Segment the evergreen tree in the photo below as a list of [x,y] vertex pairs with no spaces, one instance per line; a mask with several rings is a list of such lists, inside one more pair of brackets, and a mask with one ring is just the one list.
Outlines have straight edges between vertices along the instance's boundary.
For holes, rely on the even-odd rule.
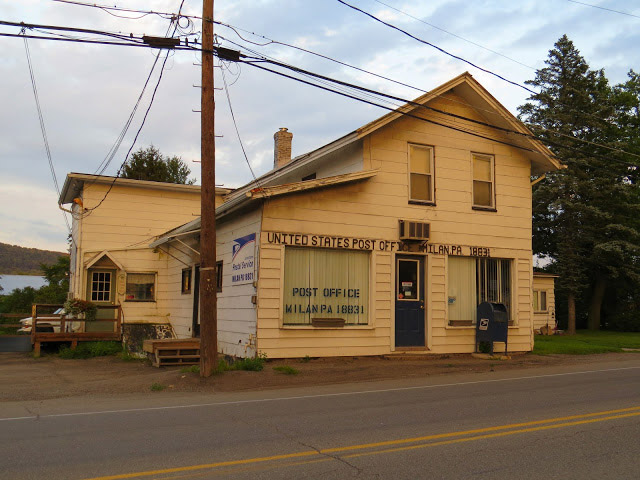
[[[637,193],[629,181],[630,168],[621,155],[598,145],[606,145],[619,148],[623,131],[618,121],[620,112],[619,99],[615,88],[611,88],[602,70],[592,70],[566,35],[561,37],[550,52],[544,68],[537,71],[535,79],[528,82],[540,91],[529,98],[530,102],[520,107],[520,116],[567,167],[549,175],[534,187],[533,202],[534,253],[550,256],[559,275],[558,287],[568,300],[568,332],[574,334],[576,322],[576,301],[586,296],[587,300],[589,329],[599,329],[601,322],[600,314],[607,286],[614,280],[623,278],[628,281],[636,282],[637,262],[628,260],[638,258],[639,211]],[[575,142],[575,137],[589,143]]]
[[140,149],[132,154],[130,160],[124,165],[121,176],[125,178],[163,182],[182,184],[195,184],[195,179],[188,179],[191,172],[189,168],[180,158],[175,156],[170,158],[164,156],[153,145],[145,149]]

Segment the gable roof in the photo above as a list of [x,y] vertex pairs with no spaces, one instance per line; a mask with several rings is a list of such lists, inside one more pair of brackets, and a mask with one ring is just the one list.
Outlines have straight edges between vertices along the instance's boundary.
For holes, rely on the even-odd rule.
[[[150,189],[169,191],[200,193],[201,187],[198,185],[191,185],[152,181],[123,178],[111,176],[87,174],[71,172],[67,175],[58,201],[60,205],[72,203],[74,198],[78,197],[84,187],[85,183],[92,184],[107,184],[116,183],[113,185]],[[216,187],[216,195],[226,195],[233,190]]]
[[289,162],[268,172],[230,193],[226,199],[231,200],[237,197],[243,197],[257,185],[268,186],[276,184],[279,178],[318,160],[331,153],[351,145],[408,113],[413,115],[420,107],[415,104],[425,105],[450,91],[465,99],[466,105],[476,110],[487,123],[503,129],[513,130],[520,133],[512,133],[491,129],[493,137],[502,137],[494,139],[500,143],[506,143],[527,152],[532,164],[532,174],[538,174],[562,168],[561,164],[547,147],[534,137],[529,129],[511,113],[480,84],[472,76],[469,72],[465,72],[408,103],[370,122],[354,131],[316,149],[296,157]]
[[481,116],[487,120],[485,123],[504,129],[512,130],[519,133],[511,133],[500,130],[491,129],[505,137],[505,141],[517,148],[527,151],[532,163],[532,173],[537,174],[561,168],[561,163],[556,159],[551,151],[538,140],[534,138],[532,132],[516,117],[509,111],[479,83],[475,80],[469,72],[465,72],[412,101],[381,117],[359,128],[357,134],[360,139],[387,125],[407,113],[413,113],[421,107],[415,104],[425,105],[450,91],[465,99],[466,105],[477,111]]

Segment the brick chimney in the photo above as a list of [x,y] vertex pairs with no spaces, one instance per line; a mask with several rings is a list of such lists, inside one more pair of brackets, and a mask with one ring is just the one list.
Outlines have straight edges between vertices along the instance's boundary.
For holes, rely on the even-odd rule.
[[280,167],[290,162],[292,153],[292,140],[293,134],[286,129],[288,128],[281,127],[274,135],[274,168]]

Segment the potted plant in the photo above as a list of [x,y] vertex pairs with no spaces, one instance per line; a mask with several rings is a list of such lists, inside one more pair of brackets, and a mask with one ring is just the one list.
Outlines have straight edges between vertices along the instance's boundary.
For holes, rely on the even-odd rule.
[[67,300],[64,304],[64,308],[67,314],[71,314],[72,318],[81,319],[85,318],[88,322],[96,319],[97,311],[97,306],[92,302],[80,299],[73,299]]

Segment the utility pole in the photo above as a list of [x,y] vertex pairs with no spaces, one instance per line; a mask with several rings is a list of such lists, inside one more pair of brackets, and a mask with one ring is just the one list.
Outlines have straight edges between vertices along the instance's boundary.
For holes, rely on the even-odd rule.
[[214,100],[213,29],[213,8],[214,0],[203,0],[202,29],[202,72],[201,105],[201,225],[200,240],[200,334],[201,338],[200,351],[200,376],[209,377],[217,366],[217,288],[215,212],[215,139],[214,122],[215,104]]

